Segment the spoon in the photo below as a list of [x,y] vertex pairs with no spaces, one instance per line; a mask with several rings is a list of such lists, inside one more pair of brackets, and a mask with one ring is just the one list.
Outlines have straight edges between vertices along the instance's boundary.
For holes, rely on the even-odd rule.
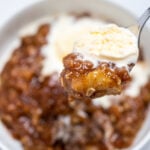
[[138,20],[136,25],[133,25],[129,27],[127,28],[138,37],[138,47],[140,47],[140,39],[142,30],[145,24],[150,17],[150,7],[147,9],[146,10]]

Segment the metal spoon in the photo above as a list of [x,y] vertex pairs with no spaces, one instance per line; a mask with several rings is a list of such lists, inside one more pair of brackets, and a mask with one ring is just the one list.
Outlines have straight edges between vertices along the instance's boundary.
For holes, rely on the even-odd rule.
[[141,32],[145,24],[150,17],[150,7],[147,9],[146,10],[138,20],[136,25],[131,25],[133,26],[128,27],[129,30],[135,34],[138,38],[138,47],[140,47],[140,42]]

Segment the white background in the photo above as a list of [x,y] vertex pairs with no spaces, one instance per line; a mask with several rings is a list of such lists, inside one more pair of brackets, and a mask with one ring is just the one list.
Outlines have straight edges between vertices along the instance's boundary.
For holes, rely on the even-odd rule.
[[[16,13],[21,10],[25,7],[27,7],[33,3],[40,0],[0,0],[0,29],[4,24],[4,23]],[[138,17],[143,13],[146,8],[150,7],[150,0],[107,0],[115,3],[118,3],[116,4],[120,5],[124,7],[130,11],[131,12]],[[146,145],[142,150],[150,150],[150,143]]]
[[[16,13],[25,7],[26,7],[31,4],[37,2],[35,1],[40,1],[38,0],[0,0],[0,27],[10,18]],[[115,3],[118,3],[116,4],[120,5],[124,7],[135,14],[135,15],[140,16],[145,9],[149,6],[150,8],[150,0],[107,0]]]

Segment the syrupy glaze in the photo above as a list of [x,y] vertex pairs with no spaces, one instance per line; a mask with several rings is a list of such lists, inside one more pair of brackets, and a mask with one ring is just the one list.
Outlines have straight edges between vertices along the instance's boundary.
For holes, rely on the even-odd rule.
[[[99,64],[95,68],[92,62],[88,60],[83,60],[81,55],[77,53],[71,53],[65,57],[63,61],[64,65],[64,69],[61,74],[61,84],[70,95],[77,98],[82,99],[85,97],[94,98],[106,95],[113,95],[120,94],[122,90],[124,85],[130,80],[130,76],[128,72],[125,67],[119,68],[114,64],[110,62],[111,63],[103,62],[99,62]],[[78,58],[81,57],[80,59]]]
[[[35,34],[25,36],[21,40],[20,46],[14,50],[13,54],[5,65],[0,75],[1,80],[0,91],[0,116],[3,122],[9,130],[12,135],[22,143],[25,150],[100,150],[109,150],[129,147],[132,143],[144,120],[146,113],[146,111],[150,101],[150,87],[149,72],[148,74],[149,67],[146,67],[144,60],[140,61],[143,65],[139,65],[137,69],[135,66],[133,74],[136,73],[143,72],[142,76],[143,80],[138,84],[138,92],[136,95],[132,96],[127,93],[119,97],[113,96],[113,103],[106,107],[102,104],[98,105],[94,103],[91,99],[84,99],[84,101],[76,99],[70,103],[69,100],[68,95],[60,85],[58,73],[52,73],[44,77],[42,72],[44,59],[48,59],[42,55],[43,48],[48,44],[47,37],[52,34],[51,29],[51,25],[50,23],[41,25]],[[130,89],[130,87],[134,82],[135,76],[133,75],[130,83],[124,89]],[[49,64],[54,65],[53,60],[49,59]],[[135,78],[141,78],[140,75]]]

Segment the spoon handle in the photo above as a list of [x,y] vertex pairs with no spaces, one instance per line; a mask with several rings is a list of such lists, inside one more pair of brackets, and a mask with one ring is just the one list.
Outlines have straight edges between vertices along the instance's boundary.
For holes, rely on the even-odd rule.
[[142,30],[145,24],[150,17],[150,6],[143,14],[139,19],[138,21],[139,31],[139,37],[140,35]]
[[139,19],[138,22],[138,47],[140,47],[140,43],[141,33],[144,26],[147,21],[150,17],[150,7],[147,9],[146,10],[143,14]]

